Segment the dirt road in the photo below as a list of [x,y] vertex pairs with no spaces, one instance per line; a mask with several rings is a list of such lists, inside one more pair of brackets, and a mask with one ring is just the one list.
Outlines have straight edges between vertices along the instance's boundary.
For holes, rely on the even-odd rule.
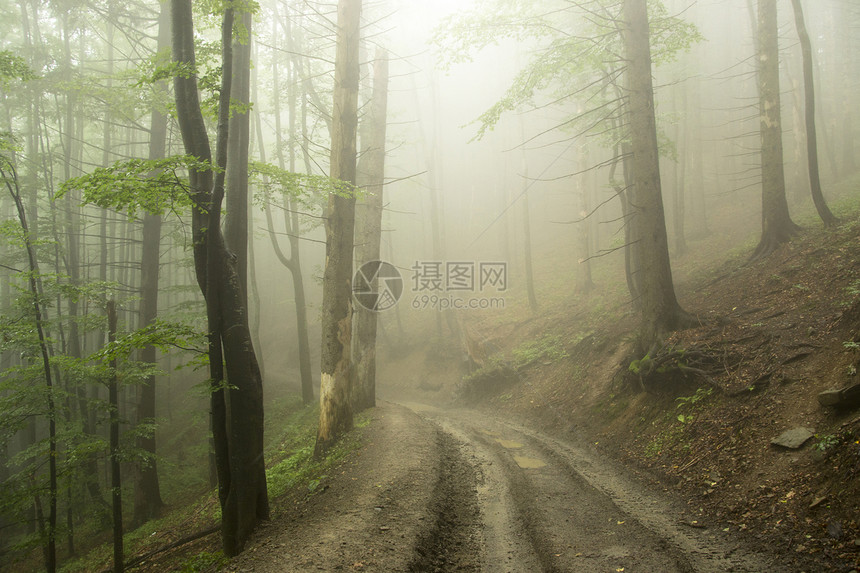
[[383,404],[375,411],[373,424],[363,430],[365,447],[326,482],[325,490],[298,501],[290,512],[262,528],[248,550],[227,567],[233,571],[428,571],[546,572],[801,571],[798,565],[781,556],[750,551],[742,538],[733,538],[718,528],[702,522],[663,493],[648,489],[622,469],[595,454],[588,446],[559,440],[472,410],[442,410],[427,406]]

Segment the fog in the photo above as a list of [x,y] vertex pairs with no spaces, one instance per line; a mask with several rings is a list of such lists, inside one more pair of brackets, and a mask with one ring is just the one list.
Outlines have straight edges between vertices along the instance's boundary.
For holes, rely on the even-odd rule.
[[[266,487],[289,488],[262,461],[274,451],[285,476],[321,458],[376,396],[403,404],[462,405],[482,392],[491,395],[539,360],[560,361],[598,328],[629,323],[629,356],[612,358],[626,374],[669,334],[693,323],[682,298],[725,260],[763,260],[804,229],[834,224],[856,190],[860,93],[860,5],[854,0],[544,0],[376,0],[363,2],[360,22],[347,16],[360,1],[262,0],[255,2],[1,0],[0,13],[0,317],[0,557],[43,549],[46,569],[56,570],[57,530],[68,534],[66,553],[74,554],[74,527],[114,528],[115,560],[122,561],[122,490],[139,526],[164,509],[159,479],[173,504],[210,492],[209,518],[222,521],[225,554],[237,554],[265,509]],[[523,398],[521,407],[540,412],[554,394]],[[557,371],[568,398],[585,393]],[[385,126],[384,171],[378,166],[380,127]],[[381,191],[381,233],[370,221]],[[385,53],[390,64],[386,91],[380,78]],[[387,116],[378,118],[380,94],[387,91]],[[362,247],[382,243],[368,260]],[[360,405],[357,396],[369,387],[370,401]],[[219,514],[213,492],[222,485]],[[307,485],[309,496],[325,476]]]
[[[528,201],[538,298],[552,300],[576,290],[586,258],[615,281],[623,280],[624,219],[610,183],[612,148],[598,120],[618,111],[609,106],[589,115],[589,106],[600,102],[591,89],[562,98],[557,85],[540,86],[526,102],[502,114],[497,124],[479,139],[480,116],[500,100],[522,69],[548,52],[548,40],[537,36],[520,41],[499,34],[497,41],[469,51],[470,61],[447,63],[445,43],[433,43],[447,17],[460,12],[494,10],[492,3],[444,2],[369,3],[363,14],[369,54],[381,45],[392,53],[382,257],[400,269],[408,286],[399,305],[400,321],[416,325],[415,337],[432,319],[409,306],[417,294],[408,287],[417,261],[505,261],[508,265],[510,286],[504,297],[514,307],[526,300],[523,206]],[[663,156],[660,165],[672,256],[681,256],[672,223],[678,204],[674,196],[680,183],[683,189],[687,258],[702,244],[750,241],[760,232],[761,204],[755,43],[748,1],[667,2],[667,14],[693,24],[702,38],[654,67],[655,98]],[[851,111],[857,79],[854,61],[835,46],[851,45],[857,8],[836,0],[809,4],[806,17],[816,50],[819,126],[823,133],[822,172],[824,180],[834,184],[849,166],[838,142],[853,138],[852,126],[838,119]],[[787,5],[780,8],[780,56],[787,190],[793,204],[809,203],[802,121],[803,98],[801,60],[793,16]],[[258,225],[255,246],[263,308],[260,337],[264,358],[289,385],[293,347],[289,273],[270,259],[271,247]],[[302,241],[313,305],[319,304],[324,245]],[[587,30],[589,6],[557,1],[555,22],[569,22],[573,34]],[[378,316],[384,327],[394,328],[394,312]],[[438,202],[438,244],[434,246],[434,202]],[[534,15],[553,12],[550,7],[524,9]],[[617,67],[620,54],[608,54],[604,60]],[[266,119],[267,97],[255,104]],[[582,228],[588,228],[589,247],[583,251]],[[321,228],[307,238],[325,240]],[[585,122],[569,122],[578,113],[585,113]],[[481,322],[481,313],[471,313],[468,320]]]

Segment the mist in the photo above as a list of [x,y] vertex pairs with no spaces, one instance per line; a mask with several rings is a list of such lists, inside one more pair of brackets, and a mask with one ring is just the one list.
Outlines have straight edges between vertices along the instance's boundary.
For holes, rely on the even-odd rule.
[[[537,507],[524,491],[575,497],[574,472],[606,496],[608,522],[645,524],[627,548],[599,564],[621,570],[642,539],[665,528],[672,548],[698,545],[648,511],[626,506],[623,483],[607,479],[612,467],[653,463],[667,480],[692,483],[707,474],[707,498],[731,472],[743,473],[718,453],[736,426],[750,451],[774,428],[749,420],[746,407],[777,425],[799,426],[823,453],[852,440],[840,407],[854,408],[860,8],[849,0],[0,1],[0,562],[50,572],[96,548],[88,533],[112,531],[114,569],[152,548],[128,533],[203,500],[190,545],[220,530],[222,543],[196,547],[213,561],[244,558],[260,524],[333,488],[361,504],[376,495],[357,469],[355,488],[337,489],[336,466],[358,450],[398,478],[415,481],[403,536],[413,541],[378,570],[442,570],[453,563],[478,571],[504,562],[500,548],[511,547],[521,571],[564,559],[565,571],[587,566],[576,559],[605,550],[604,537],[577,554],[565,554],[576,542],[539,523],[559,507]],[[785,504],[801,487],[782,476],[774,459],[756,458]],[[843,539],[851,526],[844,517],[820,517],[831,539]],[[643,563],[660,563],[659,541],[643,543]],[[657,508],[671,503],[631,485],[636,496]],[[369,514],[387,518],[388,500],[376,497]],[[335,567],[335,551],[315,558],[319,568]],[[728,518],[717,502],[700,501],[718,519]],[[390,523],[359,523],[373,532],[390,532]],[[546,483],[521,470],[562,475]],[[736,491],[762,492],[739,479]],[[741,567],[764,567],[753,555]],[[839,553],[822,539],[821,554]]]

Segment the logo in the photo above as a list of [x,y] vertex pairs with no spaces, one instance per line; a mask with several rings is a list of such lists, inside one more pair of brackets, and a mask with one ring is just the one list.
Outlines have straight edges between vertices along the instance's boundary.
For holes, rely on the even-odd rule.
[[361,266],[353,277],[353,290],[354,296],[359,305],[370,311],[381,312],[391,309],[396,305],[403,293],[404,283],[402,276],[396,267],[384,261],[370,261]]

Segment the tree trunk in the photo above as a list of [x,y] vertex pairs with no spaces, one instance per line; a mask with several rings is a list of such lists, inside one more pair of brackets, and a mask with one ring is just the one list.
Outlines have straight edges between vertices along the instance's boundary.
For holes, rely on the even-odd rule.
[[[533,313],[538,311],[538,304],[535,292],[531,236],[531,220],[528,193],[524,190],[522,207],[523,223],[524,243],[523,247],[525,264],[527,295],[530,309]],[[523,186],[527,189],[528,183],[528,170],[524,160]]]
[[[687,158],[690,150],[688,133],[686,128],[687,93],[685,88],[683,95],[680,115],[686,124],[682,130],[680,122],[676,124],[675,135],[675,141],[678,152],[674,168],[675,181],[672,198],[673,228],[675,251],[677,257],[683,256],[687,250],[685,231],[685,221],[686,211],[685,196],[687,185]],[[674,89],[673,100],[677,111],[679,89]],[[682,133],[684,138],[682,143]]]
[[[269,220],[269,227],[272,231],[270,237],[281,261],[289,270],[293,279],[297,332],[299,366],[303,403],[307,405],[314,401],[314,388],[311,364],[307,308],[302,269],[300,245],[300,229],[298,207],[292,197],[285,201],[287,209],[285,213],[285,220],[290,248],[289,258],[283,256]],[[297,57],[291,57],[288,103],[289,105],[289,171],[296,172],[296,147],[295,142],[298,137],[297,128],[297,103],[298,87],[301,81],[300,64]],[[283,152],[284,147],[281,124],[280,98],[275,98],[273,103],[276,129],[276,153],[281,170],[288,168]],[[299,52],[300,48],[292,35],[292,27],[288,15],[283,21],[287,36],[288,49],[294,54]],[[272,61],[273,92],[280,93],[279,70],[278,61]],[[273,38],[277,39],[278,21],[273,24]],[[310,162],[306,161],[306,168],[310,174]],[[305,129],[304,114],[301,128]],[[276,20],[281,21],[276,12]],[[267,210],[267,218],[272,217]]]
[[[323,455],[339,436],[352,428],[350,355],[352,320],[352,270],[355,199],[351,191],[348,196],[332,193],[329,198],[325,228],[327,240],[322,307],[322,342],[319,428],[314,455]],[[333,128],[330,169],[332,178],[354,185],[356,181],[357,104],[360,77],[359,60],[361,0],[339,0],[338,9]]]
[[234,42],[233,53],[233,75],[231,93],[231,107],[235,106],[230,115],[227,149],[226,198],[226,213],[224,229],[224,237],[226,246],[235,257],[241,286],[246,300],[248,289],[248,173],[250,130],[250,75],[252,14],[245,10],[241,15],[239,25],[247,34],[243,42]]
[[[113,573],[122,573],[124,568],[122,500],[122,485],[121,480],[119,430],[120,420],[117,376],[116,372],[117,362],[115,358],[110,361],[111,371],[108,386],[110,413],[110,464],[111,470],[113,541]],[[117,322],[116,302],[110,299],[107,304],[108,332],[108,341],[112,343],[116,340]]]
[[626,24],[624,36],[627,59],[628,114],[632,151],[631,166],[633,179],[630,222],[636,231],[636,243],[634,247],[638,254],[640,265],[642,322],[639,339],[640,347],[646,351],[661,340],[666,334],[687,324],[690,318],[681,308],[676,299],[669,256],[665,218],[662,200],[651,63],[649,25],[645,0],[624,0],[623,9]]
[[[374,61],[373,93],[371,100],[369,139],[366,143],[357,174],[358,185],[366,194],[356,205],[356,260],[359,267],[366,263],[380,259],[382,216],[383,211],[384,167],[387,119],[388,53],[379,48]],[[357,412],[375,406],[377,312],[358,306],[355,310],[355,374],[352,401],[353,410]],[[377,278],[372,285],[375,292],[379,292]]]
[[[262,384],[248,325],[246,300],[234,257],[226,249],[220,223],[221,206],[224,197],[225,171],[228,161],[227,145],[232,76],[232,40],[233,8],[226,8],[222,28],[222,84],[220,93],[216,153],[217,176],[210,171],[191,173],[195,267],[198,282],[206,300],[209,335],[209,363],[212,388],[211,399],[212,427],[222,515],[222,542],[225,554],[231,556],[240,553],[258,520],[269,518],[263,452],[263,423]],[[211,159],[211,150],[198,98],[196,76],[174,78],[177,113],[186,152],[200,159]],[[190,0],[172,0],[173,18],[173,55],[175,61],[194,67],[193,21]]]
[[807,144],[808,168],[812,197],[817,211],[825,226],[831,226],[838,221],[828,207],[821,188],[815,113],[815,92],[813,70],[813,56],[810,38],[806,28],[802,6],[800,0],[792,0],[797,31],[800,41],[803,57],[803,69],[805,100],[805,124]]
[[779,74],[778,29],[776,0],[758,0],[758,68],[760,107],[762,194],[762,237],[752,257],[754,261],[770,254],[781,244],[788,241],[799,229],[790,218],[785,190]]
[[37,519],[44,537],[45,568],[48,573],[55,573],[57,568],[56,555],[57,498],[58,494],[56,415],[54,395],[54,383],[51,370],[49,347],[43,324],[46,319],[40,302],[42,290],[34,238],[29,227],[14,165],[6,164],[4,158],[0,157],[0,175],[15,202],[19,221],[22,228],[29,266],[28,288],[30,292],[47,393],[46,400],[48,424],[48,487],[49,509],[47,524],[45,524],[39,496],[35,499]]
[[[141,296],[139,326],[144,328],[152,324],[157,317],[158,303],[161,233],[162,220],[160,215],[144,214],[143,219],[141,265]],[[159,516],[164,504],[161,498],[156,457],[156,443],[154,435],[137,438],[137,446],[148,454],[150,459],[138,464],[135,486],[133,523],[138,525]],[[157,159],[165,156],[168,119],[161,109],[153,109],[151,119],[149,159]],[[154,420],[156,415],[156,376],[148,376],[141,387],[137,413],[138,423]],[[158,51],[170,46],[169,7],[162,4],[159,20]],[[141,362],[154,365],[156,361],[156,348],[150,345],[141,350],[139,358]],[[155,87],[158,92],[167,92],[166,82],[161,82]]]
[[578,196],[580,217],[577,226],[579,261],[580,270],[576,273],[576,293],[588,295],[593,291],[594,285],[590,260],[592,251],[591,238],[591,223],[589,215],[591,210],[589,198],[588,171],[588,147],[582,144],[579,148],[579,161],[580,174],[577,179],[576,192]]

